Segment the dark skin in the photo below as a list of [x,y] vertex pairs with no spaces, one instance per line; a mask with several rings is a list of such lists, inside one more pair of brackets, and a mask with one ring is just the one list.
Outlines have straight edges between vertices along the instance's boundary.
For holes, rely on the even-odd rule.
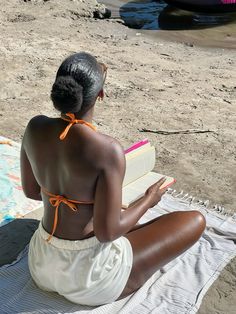
[[[78,205],[78,211],[74,212],[64,204],[60,205],[58,225],[54,236],[64,239],[73,240],[81,240],[95,235],[99,241],[104,242],[112,241],[122,236],[128,237],[133,250],[133,265],[129,279],[120,298],[125,297],[139,288],[161,267],[186,250],[198,240],[205,228],[205,218],[197,211],[185,212],[176,212],[162,216],[144,225],[135,225],[145,212],[159,202],[166,189],[159,189],[165,179],[162,179],[148,189],[143,198],[125,211],[121,211],[122,191],[122,183],[125,171],[125,159],[123,149],[116,140],[99,132],[95,132],[85,125],[74,125],[70,130],[67,136],[63,141],[59,141],[59,135],[69,123],[57,118],[49,118],[45,116],[37,116],[29,122],[24,135],[21,152],[21,168],[23,189],[27,197],[37,200],[43,200],[44,206],[43,226],[49,234],[52,229],[55,209],[50,205],[48,196],[41,192],[41,186],[51,193],[63,195],[69,199],[81,201],[94,201],[94,205]],[[86,113],[76,113],[76,118],[92,123],[93,111],[93,105]],[[103,95],[102,90],[98,96]]]

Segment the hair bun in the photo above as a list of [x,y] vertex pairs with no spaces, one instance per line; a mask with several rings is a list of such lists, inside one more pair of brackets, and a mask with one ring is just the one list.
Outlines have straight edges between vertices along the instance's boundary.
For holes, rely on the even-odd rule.
[[59,76],[56,80],[52,87],[51,96],[51,98],[55,107],[55,108],[64,113],[69,112],[76,112],[80,111],[81,108],[83,103],[83,87],[75,81],[73,77],[71,76]]

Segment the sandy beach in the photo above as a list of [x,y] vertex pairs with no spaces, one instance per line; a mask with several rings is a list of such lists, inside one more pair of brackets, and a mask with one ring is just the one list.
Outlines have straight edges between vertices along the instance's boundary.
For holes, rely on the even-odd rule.
[[[1,39],[0,54],[1,74],[0,113],[1,135],[20,142],[29,119],[38,114],[44,114],[50,116],[58,116],[50,101],[50,91],[58,66],[65,57],[74,52],[85,51],[92,53],[101,61],[107,64],[108,71],[105,100],[96,106],[95,120],[100,131],[115,137],[126,147],[135,141],[147,137],[155,147],[157,153],[156,170],[161,173],[175,177],[177,181],[174,189],[182,190],[203,200],[208,199],[213,204],[219,204],[236,213],[236,152],[236,92],[235,49],[229,49],[200,47],[161,39],[157,40],[124,26],[120,19],[100,20],[93,18],[93,12],[98,5],[92,0],[83,1],[51,0],[34,0],[30,1],[12,0],[6,1],[0,0],[2,8],[0,15],[0,35]],[[235,314],[236,266],[236,258],[226,268],[208,292],[198,313],[203,314]],[[181,134],[181,131],[204,131],[204,133]],[[154,131],[166,131],[165,136]],[[172,132],[177,130],[177,134],[167,134]]]

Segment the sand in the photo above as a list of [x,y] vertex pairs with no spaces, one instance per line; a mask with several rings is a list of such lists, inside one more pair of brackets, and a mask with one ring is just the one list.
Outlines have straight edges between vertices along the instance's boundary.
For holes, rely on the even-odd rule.
[[[62,0],[34,1],[12,0],[6,1],[0,0],[2,9],[0,13],[0,60],[1,68],[0,119],[1,135],[17,141],[21,140],[28,120],[39,113],[57,117],[57,112],[53,110],[49,95],[56,71],[61,61],[70,54],[77,51],[88,51],[109,66],[106,88],[106,98],[96,106],[95,121],[99,126],[100,131],[115,137],[126,147],[135,141],[147,137],[156,148],[157,154],[156,171],[177,178],[176,189],[185,191],[201,199],[208,199],[213,203],[221,204],[232,211],[236,211],[236,153],[236,103],[235,99],[236,91],[235,50],[200,47],[160,39],[156,40],[127,28],[118,20],[96,20],[92,18],[96,1]],[[221,276],[208,292],[200,310],[199,314],[222,313],[227,314],[235,312],[236,259],[223,271]],[[141,129],[173,131],[198,129],[212,132],[189,134],[162,135],[154,133],[144,133]]]

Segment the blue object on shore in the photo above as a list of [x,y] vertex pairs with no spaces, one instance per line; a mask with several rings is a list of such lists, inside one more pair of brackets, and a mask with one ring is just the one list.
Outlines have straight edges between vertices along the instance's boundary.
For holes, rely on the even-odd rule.
[[225,13],[236,12],[236,0],[164,0],[166,3],[181,9],[191,11],[197,12],[212,13]]

